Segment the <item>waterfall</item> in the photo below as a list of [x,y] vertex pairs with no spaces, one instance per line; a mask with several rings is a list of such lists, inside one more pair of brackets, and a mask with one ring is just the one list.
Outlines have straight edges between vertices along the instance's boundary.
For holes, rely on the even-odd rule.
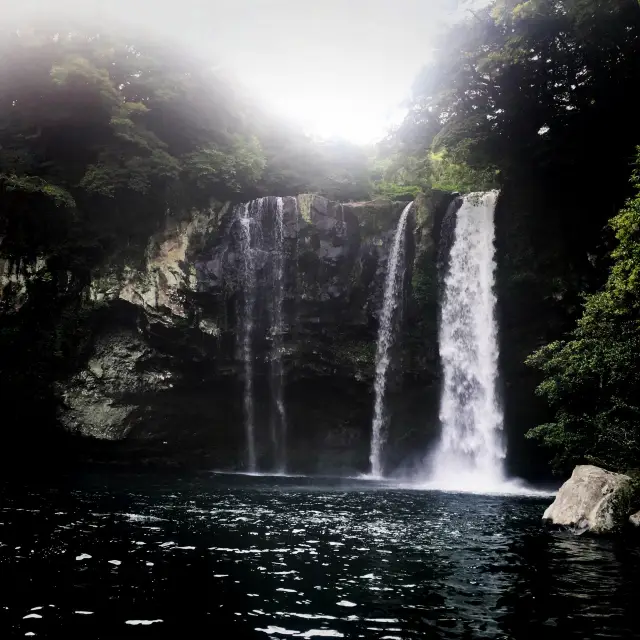
[[273,292],[271,314],[271,324],[270,383],[272,399],[271,431],[274,450],[275,470],[281,473],[286,472],[286,445],[287,427],[286,412],[283,395],[283,364],[282,360],[283,348],[284,321],[283,317],[284,287],[284,199],[279,196],[276,200],[276,208],[273,229],[272,275],[272,286]]
[[432,459],[431,484],[437,488],[482,491],[497,490],[504,482],[503,461],[505,454],[502,438],[503,416],[497,397],[498,355],[497,326],[495,316],[496,297],[494,291],[495,278],[494,219],[497,192],[466,195],[458,211],[453,242],[450,252],[441,309],[440,336],[440,351],[444,377],[440,411],[441,439]]
[[241,236],[241,251],[243,259],[243,286],[244,300],[240,331],[241,341],[241,350],[244,367],[244,384],[243,401],[247,456],[246,461],[246,467],[249,472],[256,472],[256,458],[253,387],[253,345],[254,311],[256,303],[257,285],[255,257],[252,240],[254,224],[251,215],[250,203],[241,205],[239,217]]
[[409,203],[404,209],[399,220],[388,261],[384,288],[383,303],[378,333],[376,353],[375,380],[374,385],[375,399],[370,452],[370,461],[371,475],[375,477],[381,477],[383,472],[381,457],[386,437],[385,397],[387,381],[387,373],[390,362],[390,351],[394,338],[393,327],[394,313],[398,306],[402,295],[402,278],[404,271],[403,263],[407,218],[413,203]]
[[[243,363],[244,379],[243,402],[246,449],[246,471],[258,472],[254,395],[255,389],[254,344],[257,323],[264,301],[269,313],[268,337],[270,346],[267,358],[269,362],[269,382],[272,408],[269,422],[274,471],[286,471],[286,437],[287,425],[284,401],[283,340],[285,329],[283,307],[285,290],[284,285],[285,259],[284,232],[284,199],[264,197],[240,206],[237,215],[240,231],[240,248],[242,259],[240,275],[243,297],[238,337],[239,355]],[[271,230],[266,234],[267,224],[271,222]]]

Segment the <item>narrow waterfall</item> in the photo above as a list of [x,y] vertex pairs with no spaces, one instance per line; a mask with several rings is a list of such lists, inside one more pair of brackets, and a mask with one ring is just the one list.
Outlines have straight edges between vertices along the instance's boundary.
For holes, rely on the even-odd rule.
[[244,388],[243,397],[244,419],[246,442],[246,471],[255,472],[257,468],[255,436],[255,419],[253,389],[254,367],[253,339],[254,327],[254,316],[257,292],[257,281],[255,247],[257,238],[255,213],[261,214],[260,201],[254,201],[240,206],[239,213],[240,233],[240,245],[243,261],[242,283],[243,287],[243,311],[241,319],[240,334],[241,354],[244,367]]
[[497,325],[495,317],[496,297],[494,291],[495,278],[494,213],[498,193],[494,192],[467,195],[457,213],[455,232],[444,283],[440,328],[440,353],[443,366],[444,380],[440,411],[442,435],[432,461],[431,482],[436,488],[481,491],[497,490],[504,481],[503,463],[505,452],[502,440],[503,415],[497,398],[498,356]]
[[285,291],[284,285],[285,263],[284,228],[284,199],[264,197],[240,206],[237,213],[240,230],[240,249],[242,256],[241,280],[243,295],[239,332],[239,357],[243,361],[244,379],[243,402],[246,447],[246,471],[258,472],[258,454],[254,394],[255,390],[254,351],[254,341],[264,335],[256,336],[256,327],[263,329],[265,324],[257,322],[262,316],[261,310],[268,310],[269,324],[266,336],[270,342],[269,354],[265,356],[269,363],[269,384],[272,404],[269,425],[274,470],[283,473],[286,469],[286,440],[287,424],[284,400],[283,339],[285,328],[283,307]]
[[276,207],[273,228],[272,275],[272,284],[273,294],[272,298],[270,335],[271,339],[270,368],[270,383],[272,399],[271,431],[274,450],[275,470],[284,474],[287,465],[286,452],[287,421],[283,393],[283,350],[284,318],[283,314],[284,292],[284,269],[285,259],[284,236],[284,199],[279,196],[276,200]]
[[402,294],[401,286],[404,269],[404,250],[407,220],[413,203],[409,203],[404,209],[399,220],[388,261],[384,290],[383,303],[377,339],[375,376],[374,389],[375,395],[374,414],[370,450],[370,467],[372,476],[379,477],[383,475],[382,454],[386,436],[385,396],[387,383],[387,373],[390,362],[390,350],[394,340],[393,324],[394,314],[400,302]]

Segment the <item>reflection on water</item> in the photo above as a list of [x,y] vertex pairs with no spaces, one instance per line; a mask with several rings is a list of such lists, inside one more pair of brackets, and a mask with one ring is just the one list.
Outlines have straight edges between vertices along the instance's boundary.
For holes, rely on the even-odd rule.
[[633,613],[640,585],[640,552],[626,541],[598,540],[545,531],[539,517],[550,500],[537,497],[485,496],[391,489],[355,480],[210,476],[191,478],[92,477],[53,488],[3,489],[0,516],[0,627],[2,638],[14,636],[101,638],[183,637],[190,630],[199,637],[314,638],[324,637],[365,638],[629,638],[640,630]]

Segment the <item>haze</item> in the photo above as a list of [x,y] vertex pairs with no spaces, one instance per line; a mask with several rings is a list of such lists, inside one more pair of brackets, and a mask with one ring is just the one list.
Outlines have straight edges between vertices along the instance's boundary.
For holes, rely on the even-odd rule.
[[219,65],[241,81],[263,105],[302,125],[308,133],[323,137],[340,137],[359,143],[370,143],[382,137],[390,125],[399,120],[403,113],[402,104],[409,96],[413,78],[430,55],[434,36],[445,21],[469,4],[455,0],[323,0],[319,2],[300,0],[137,0],[59,0],[26,0],[17,8],[3,10],[5,18],[46,17],[48,12],[69,14],[102,22],[124,20],[162,34],[168,34],[211,52],[212,64]]

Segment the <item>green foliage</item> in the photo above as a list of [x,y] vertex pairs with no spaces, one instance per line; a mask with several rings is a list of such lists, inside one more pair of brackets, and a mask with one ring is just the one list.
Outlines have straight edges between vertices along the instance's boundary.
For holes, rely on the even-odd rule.
[[21,176],[0,174],[0,183],[7,192],[14,192],[17,194],[32,195],[39,194],[49,199],[57,207],[61,206],[71,208],[76,206],[75,200],[69,192],[58,186],[49,183],[45,180],[36,176]]
[[62,54],[60,64],[54,64],[51,69],[50,74],[53,87],[65,92],[73,92],[77,91],[88,92],[95,92],[97,100],[103,105],[114,107],[119,101],[119,95],[109,76],[107,69],[97,67],[88,60],[80,56],[70,56]]
[[479,191],[488,191],[498,187],[498,171],[494,168],[473,168],[462,162],[455,162],[445,150],[430,153],[432,173],[432,185],[434,189],[464,193]]
[[202,148],[184,157],[185,176],[194,183],[197,188],[205,190],[227,189],[238,194],[247,184],[256,183],[261,179],[266,163],[260,143],[256,137],[246,140],[238,136],[233,140],[233,154],[224,153],[214,147]]
[[375,193],[394,199],[407,199],[411,196],[416,197],[418,193],[434,189],[464,193],[497,189],[499,172],[494,166],[484,167],[472,167],[464,160],[459,148],[455,154],[447,150],[440,136],[435,136],[429,147],[412,151],[403,145],[398,151],[395,142],[389,141],[380,148],[380,156],[373,167],[374,185]]
[[618,244],[611,254],[613,264],[605,287],[597,293],[587,296],[583,314],[569,340],[552,342],[528,357],[528,363],[542,371],[546,377],[537,390],[556,410],[555,420],[531,430],[530,437],[539,438],[556,452],[555,465],[562,467],[584,460],[619,469],[636,466],[640,456],[640,403],[637,398],[640,385],[640,206],[640,177],[636,169],[632,177],[638,193],[611,222]]
[[413,201],[421,191],[421,187],[414,185],[404,185],[391,182],[381,181],[374,183],[374,191],[375,195],[393,201]]
[[314,140],[295,131],[281,123],[273,123],[267,128],[259,128],[258,133],[266,160],[266,165],[261,184],[265,192],[292,195],[303,193],[313,193],[338,201],[365,201],[370,199],[372,192],[370,159],[363,149],[342,140]]
[[[238,102],[230,86],[211,74],[209,62],[181,52],[177,55],[168,44],[161,49],[141,38],[136,41],[78,30],[72,33],[52,27],[6,32],[0,46],[3,63],[0,73],[0,227],[5,237],[0,250],[3,256],[24,266],[38,259],[65,261],[76,269],[91,270],[125,250],[142,253],[150,233],[156,230],[169,211],[180,212],[214,198],[221,199],[256,188],[264,170],[265,159],[258,140],[242,118],[245,106]],[[51,216],[50,207],[73,209],[75,214]],[[46,218],[47,233],[37,231]]]
[[396,150],[395,145],[389,146],[389,141],[378,146],[378,156],[372,164],[372,175],[375,193],[394,199],[394,194],[399,196],[414,194],[430,189],[432,182],[432,170],[430,156],[416,156],[406,155]]
[[[568,173],[579,165],[592,172],[588,164],[593,147],[602,151],[621,146],[640,126],[625,96],[640,74],[640,12],[637,0],[561,0],[495,0],[481,9],[468,13],[468,18],[449,27],[439,41],[433,61],[416,78],[410,112],[387,144],[408,168],[431,153],[445,151],[444,166],[432,167],[432,186],[476,189],[488,181],[494,187],[497,169],[502,179],[551,168]],[[461,171],[458,165],[468,165]]]

